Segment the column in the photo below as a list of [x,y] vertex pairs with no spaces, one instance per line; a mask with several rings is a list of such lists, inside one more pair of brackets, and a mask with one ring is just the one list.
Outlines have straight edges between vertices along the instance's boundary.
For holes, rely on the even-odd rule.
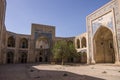
[[92,42],[91,47],[92,47],[91,50],[92,50],[91,53],[92,51],[91,56],[91,64],[95,64],[96,63],[94,59],[94,49],[95,41],[93,39],[92,41],[91,44]]
[[119,65],[118,64],[120,65],[119,56],[118,47],[117,40],[115,34],[113,36],[113,40],[115,52],[115,64]]

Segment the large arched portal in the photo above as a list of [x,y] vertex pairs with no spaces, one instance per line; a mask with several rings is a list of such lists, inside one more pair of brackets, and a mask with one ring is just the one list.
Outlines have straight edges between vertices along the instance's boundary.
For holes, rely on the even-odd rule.
[[111,31],[111,30],[106,27],[102,27],[102,25],[96,32],[93,39],[93,43],[94,47],[93,45],[94,52],[94,56],[96,63],[113,63],[115,60],[115,55],[113,43],[113,35]]

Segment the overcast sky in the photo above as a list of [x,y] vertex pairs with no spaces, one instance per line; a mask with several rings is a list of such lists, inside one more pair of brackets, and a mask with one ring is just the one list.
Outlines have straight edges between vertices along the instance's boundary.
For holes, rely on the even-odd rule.
[[105,4],[111,0],[7,0],[6,17],[6,27],[8,31],[11,31],[16,33],[25,34],[31,34],[31,25],[32,23],[43,24],[56,26],[56,36],[63,37],[69,37],[78,35],[82,33],[86,32],[86,16],[88,15]]

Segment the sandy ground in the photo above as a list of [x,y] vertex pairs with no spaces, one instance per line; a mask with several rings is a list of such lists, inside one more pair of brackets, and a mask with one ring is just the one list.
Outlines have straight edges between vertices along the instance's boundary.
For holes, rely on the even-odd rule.
[[65,66],[58,65],[42,64],[8,64],[6,65],[0,65],[0,80],[120,80],[120,66],[116,66],[112,64],[104,64],[88,65],[77,64],[71,65],[63,65]]

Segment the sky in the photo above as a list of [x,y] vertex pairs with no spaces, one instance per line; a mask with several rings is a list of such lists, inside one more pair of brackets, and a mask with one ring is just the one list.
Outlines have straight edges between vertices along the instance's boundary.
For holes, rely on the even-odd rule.
[[20,34],[31,34],[31,24],[33,23],[49,25],[55,26],[56,30],[56,36],[59,37],[71,37],[79,35],[85,32],[86,32],[86,16],[93,12],[111,0],[7,0],[6,15],[5,22],[7,30],[10,31]]

